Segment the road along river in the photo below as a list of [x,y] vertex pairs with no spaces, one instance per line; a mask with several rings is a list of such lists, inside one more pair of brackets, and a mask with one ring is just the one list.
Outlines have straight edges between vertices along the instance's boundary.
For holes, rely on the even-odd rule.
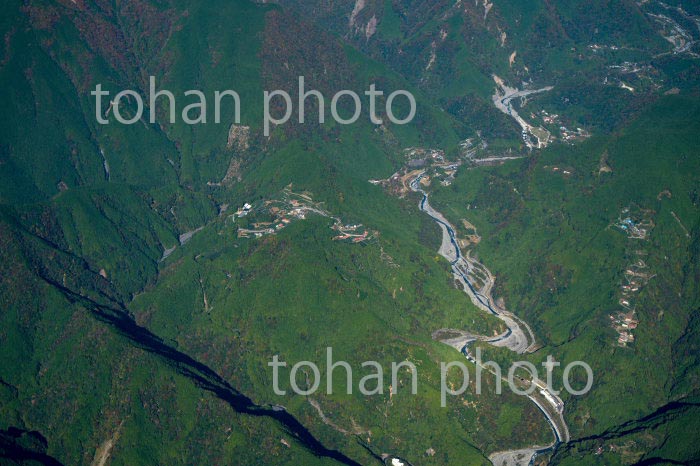
[[[444,216],[429,204],[428,195],[421,187],[420,182],[426,172],[422,172],[409,182],[411,190],[421,194],[420,209],[436,221],[442,232],[442,240],[438,253],[450,262],[453,276],[476,307],[497,317],[506,324],[507,330],[499,335],[493,336],[476,335],[463,330],[441,329],[433,333],[433,338],[451,346],[461,352],[472,362],[477,362],[470,356],[468,345],[475,341],[482,341],[497,347],[505,347],[518,354],[530,353],[538,349],[533,331],[526,322],[496,304],[491,294],[495,279],[489,270],[469,254],[463,254],[458,244],[454,228]],[[569,441],[569,431],[563,416],[563,401],[552,393],[538,380],[534,380],[530,383],[537,383],[537,389],[528,397],[540,410],[545,416],[551,427],[554,435],[553,443],[546,446],[534,446],[530,448],[493,453],[489,458],[495,466],[515,466],[532,464],[537,455],[549,452],[556,448],[560,443]],[[474,277],[479,277],[479,285]]]
[[[540,89],[531,89],[519,90],[514,88],[508,87],[500,77],[494,75],[493,79],[501,90],[492,97],[494,104],[499,110],[515,119],[522,129],[522,139],[529,149],[546,147],[550,139],[550,133],[543,128],[533,126],[523,119],[513,107],[511,101],[517,98],[523,98],[529,95],[544,92],[553,89],[551,85]],[[531,136],[535,137],[536,143],[533,144]]]

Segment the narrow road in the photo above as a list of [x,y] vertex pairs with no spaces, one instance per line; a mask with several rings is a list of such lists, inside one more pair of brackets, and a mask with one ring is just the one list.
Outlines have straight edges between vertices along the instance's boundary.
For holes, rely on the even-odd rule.
[[[494,104],[499,110],[515,119],[522,129],[522,137],[523,141],[529,149],[546,147],[549,139],[549,133],[542,128],[535,128],[522,118],[510,103],[513,99],[525,97],[529,95],[548,91],[554,89],[551,85],[540,89],[533,89],[519,90],[514,88],[508,87],[500,77],[494,75],[493,79],[501,90],[492,96]],[[538,129],[540,133],[545,132],[544,141],[532,129]],[[537,141],[535,145],[530,137],[534,136]]]
[[[422,195],[419,208],[433,218],[442,231],[442,240],[438,253],[451,263],[452,273],[474,305],[483,311],[494,315],[505,323],[507,330],[499,335],[489,337],[473,334],[467,331],[450,329],[440,329],[433,333],[433,338],[455,348],[471,361],[476,363],[469,353],[468,347],[471,342],[484,341],[494,346],[507,348],[517,354],[532,353],[537,347],[536,337],[529,325],[513,314],[495,304],[491,293],[496,279],[487,268],[468,253],[464,255],[458,245],[454,228],[444,216],[429,205],[428,194],[420,187],[420,181],[426,172],[421,172],[410,181],[410,189]],[[569,431],[563,416],[563,403],[560,398],[547,390],[539,388],[527,397],[537,406],[544,415],[553,431],[554,441],[548,446],[535,446],[524,449],[503,451],[492,454],[489,458],[495,466],[526,466],[532,464],[536,456],[554,450],[560,443],[569,441]],[[480,288],[471,277],[477,275],[483,283]]]
[[[492,299],[491,292],[494,282],[494,277],[485,267],[469,255],[463,255],[457,243],[454,229],[441,213],[433,209],[429,203],[427,193],[420,188],[422,173],[410,182],[411,189],[424,195],[419,208],[432,217],[442,230],[442,242],[438,253],[450,262],[455,279],[461,284],[474,305],[485,312],[495,315],[505,323],[508,329],[503,334],[492,337],[479,337],[494,346],[505,347],[519,354],[533,351],[536,346],[536,340],[530,327],[513,314],[497,306]],[[470,274],[475,271],[480,271],[487,276],[484,285],[478,289],[474,286]]]

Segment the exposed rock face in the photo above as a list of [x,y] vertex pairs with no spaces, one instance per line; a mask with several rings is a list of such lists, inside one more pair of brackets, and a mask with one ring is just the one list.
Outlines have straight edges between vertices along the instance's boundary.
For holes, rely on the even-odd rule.
[[232,124],[229,130],[227,144],[227,149],[235,149],[239,151],[246,151],[249,147],[249,141],[250,127],[241,125]]
[[232,158],[226,173],[224,177],[221,182],[221,184],[228,184],[234,180],[241,181],[242,177],[240,172],[241,162],[239,158]]
[[365,30],[365,35],[367,39],[369,39],[375,34],[377,27],[378,22],[376,16],[373,15],[369,22],[368,23]]
[[354,7],[349,19],[349,27],[352,28],[355,26],[355,22],[358,14],[364,9],[365,5],[365,0],[357,0]]

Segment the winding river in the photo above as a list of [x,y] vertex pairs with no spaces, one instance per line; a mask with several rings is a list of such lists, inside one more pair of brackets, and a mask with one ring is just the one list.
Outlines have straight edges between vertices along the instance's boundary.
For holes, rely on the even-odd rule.
[[[537,348],[536,338],[528,324],[495,303],[491,294],[495,279],[490,271],[469,254],[463,254],[458,244],[454,228],[444,216],[430,205],[427,193],[419,185],[426,172],[422,172],[410,181],[411,190],[421,194],[420,210],[428,214],[438,225],[442,232],[442,240],[438,253],[450,262],[453,276],[462,286],[465,292],[476,307],[499,318],[508,329],[499,335],[487,336],[476,335],[463,330],[441,329],[433,333],[434,338],[457,349],[471,361],[475,362],[468,352],[469,344],[475,341],[484,341],[494,346],[507,348],[518,354],[534,352]],[[532,465],[538,454],[549,453],[557,448],[560,443],[569,441],[569,432],[563,417],[563,403],[557,396],[550,393],[546,393],[540,389],[540,397],[535,393],[527,396],[544,415],[553,431],[554,439],[552,444],[544,446],[533,446],[529,448],[496,452],[488,457],[494,465],[501,466]],[[484,278],[481,286],[475,284],[470,275],[478,272]],[[548,396],[557,402],[551,404]]]

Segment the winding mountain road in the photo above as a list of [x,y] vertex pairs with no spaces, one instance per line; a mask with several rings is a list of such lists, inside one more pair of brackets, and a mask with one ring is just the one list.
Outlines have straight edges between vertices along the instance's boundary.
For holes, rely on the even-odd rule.
[[[442,240],[438,253],[450,262],[454,277],[476,307],[497,317],[506,324],[507,330],[497,336],[487,336],[477,335],[464,330],[442,329],[433,332],[433,338],[454,348],[463,353],[471,362],[478,363],[470,356],[468,348],[469,344],[475,341],[482,341],[494,346],[507,348],[517,354],[531,353],[537,349],[536,339],[530,326],[512,313],[495,304],[492,295],[495,278],[487,268],[468,253],[463,254],[458,244],[454,228],[444,216],[429,204],[428,195],[421,187],[420,182],[426,172],[421,172],[409,182],[411,190],[423,195],[419,205],[421,210],[431,216],[442,230]],[[563,403],[560,398],[547,389],[539,387],[527,397],[543,412],[554,434],[554,441],[549,445],[497,452],[488,457],[495,466],[526,466],[532,464],[536,456],[554,450],[560,443],[569,441],[569,431],[563,416]],[[482,281],[481,286],[477,285],[476,281]],[[536,379],[528,383],[537,383]]]
[[[539,89],[529,89],[519,90],[514,88],[508,87],[500,77],[494,75],[493,78],[499,89],[492,97],[494,105],[502,112],[512,117],[522,127],[522,139],[529,149],[546,147],[549,140],[549,134],[545,129],[534,127],[524,120],[512,106],[511,101],[517,98],[522,98],[534,94],[552,90],[554,86],[549,86]],[[537,142],[533,143],[530,136],[534,136]]]

